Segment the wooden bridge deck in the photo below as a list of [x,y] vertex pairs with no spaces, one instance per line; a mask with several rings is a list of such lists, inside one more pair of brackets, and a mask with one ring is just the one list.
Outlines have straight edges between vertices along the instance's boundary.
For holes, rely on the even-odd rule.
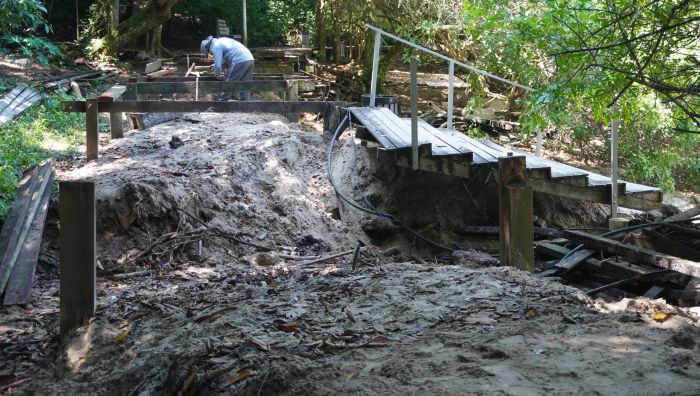
[[[468,177],[480,167],[495,167],[498,163],[498,158],[507,156],[510,151],[515,155],[524,155],[530,184],[537,191],[602,203],[610,203],[611,178],[554,161],[538,157],[525,152],[504,147],[490,141],[473,139],[457,131],[433,127],[419,119],[418,130],[418,140],[421,156],[419,163],[420,169],[457,176]],[[397,116],[387,108],[349,107],[353,122],[360,123],[365,129],[358,136],[363,139],[375,141],[380,147],[384,155],[392,158],[399,165],[410,166],[411,136],[411,121]],[[657,208],[662,200],[662,193],[658,188],[627,182],[620,180],[618,184],[618,198],[620,206],[643,210]]]

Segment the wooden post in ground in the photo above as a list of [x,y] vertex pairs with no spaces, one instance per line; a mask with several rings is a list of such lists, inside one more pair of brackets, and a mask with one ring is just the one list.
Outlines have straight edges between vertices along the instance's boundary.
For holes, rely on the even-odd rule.
[[110,113],[110,124],[111,138],[114,139],[123,138],[123,113],[119,112]]
[[513,156],[509,153],[508,157],[499,158],[499,221],[500,225],[501,261],[503,265],[514,266],[526,271],[534,272],[534,230],[532,222],[533,216],[533,192],[532,187],[527,185],[526,160],[525,156]]
[[96,160],[98,156],[98,143],[99,139],[98,128],[98,99],[86,99],[86,156],[88,161]]
[[90,318],[94,317],[95,309],[96,228],[95,215],[95,183],[91,181],[62,181],[59,186],[60,252],[60,335],[63,340],[76,328],[86,324]]
[[[287,85],[286,100],[289,101],[298,101],[298,92],[299,88],[298,83],[299,82],[291,80],[293,81],[287,81]],[[299,122],[299,112],[291,112],[287,114],[287,116],[290,122]]]

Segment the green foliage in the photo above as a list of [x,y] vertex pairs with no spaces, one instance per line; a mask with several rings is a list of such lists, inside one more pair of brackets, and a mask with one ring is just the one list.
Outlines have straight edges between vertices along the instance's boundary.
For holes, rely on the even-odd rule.
[[9,203],[14,197],[16,187],[23,170],[49,157],[59,157],[70,154],[84,141],[84,118],[82,114],[61,112],[60,101],[69,99],[67,95],[57,94],[46,98],[38,105],[33,106],[21,116],[14,119],[4,127],[0,136],[0,220],[4,218],[9,208]]
[[46,39],[36,36],[38,31],[47,34],[52,31],[44,16],[46,10],[40,0],[0,0],[0,53],[9,53],[16,50],[26,57],[35,57],[42,65],[46,65],[49,61],[60,56],[60,50]]
[[[249,44],[256,46],[284,45],[289,43],[289,33],[296,31],[312,31],[314,26],[315,8],[316,0],[247,0],[247,28]],[[200,23],[204,26],[210,26],[212,30],[204,31],[201,38],[216,34],[213,30],[217,19],[224,19],[232,29],[232,34],[240,34],[242,30],[242,1],[214,0],[205,2],[193,0],[181,0],[175,5],[174,12],[176,14],[197,16]]]

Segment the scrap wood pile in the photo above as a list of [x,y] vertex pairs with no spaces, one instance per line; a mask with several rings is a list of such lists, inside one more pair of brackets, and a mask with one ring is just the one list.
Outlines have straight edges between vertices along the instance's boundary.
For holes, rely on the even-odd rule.
[[589,289],[588,295],[614,298],[636,296],[655,298],[664,297],[668,302],[684,306],[691,306],[700,304],[700,206],[659,221],[632,220],[628,227],[611,231],[601,235],[594,235],[586,232],[570,230],[563,232],[563,237],[537,242],[535,251],[541,258],[552,260],[545,262],[545,270],[538,275],[545,277],[558,277]]
[[0,234],[0,296],[4,295],[3,300],[4,305],[28,304],[29,300],[37,262],[39,256],[43,232],[54,173],[52,160],[48,160],[40,166],[35,166],[28,170],[19,185],[13,209],[5,221]]

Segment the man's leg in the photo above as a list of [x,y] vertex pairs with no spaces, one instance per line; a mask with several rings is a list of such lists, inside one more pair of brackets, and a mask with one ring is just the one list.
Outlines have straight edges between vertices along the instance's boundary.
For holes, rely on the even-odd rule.
[[[253,72],[254,66],[254,61],[244,61],[246,62],[236,63],[231,67],[227,76],[226,81],[252,81]],[[241,101],[250,101],[250,91],[240,91],[239,97]]]

